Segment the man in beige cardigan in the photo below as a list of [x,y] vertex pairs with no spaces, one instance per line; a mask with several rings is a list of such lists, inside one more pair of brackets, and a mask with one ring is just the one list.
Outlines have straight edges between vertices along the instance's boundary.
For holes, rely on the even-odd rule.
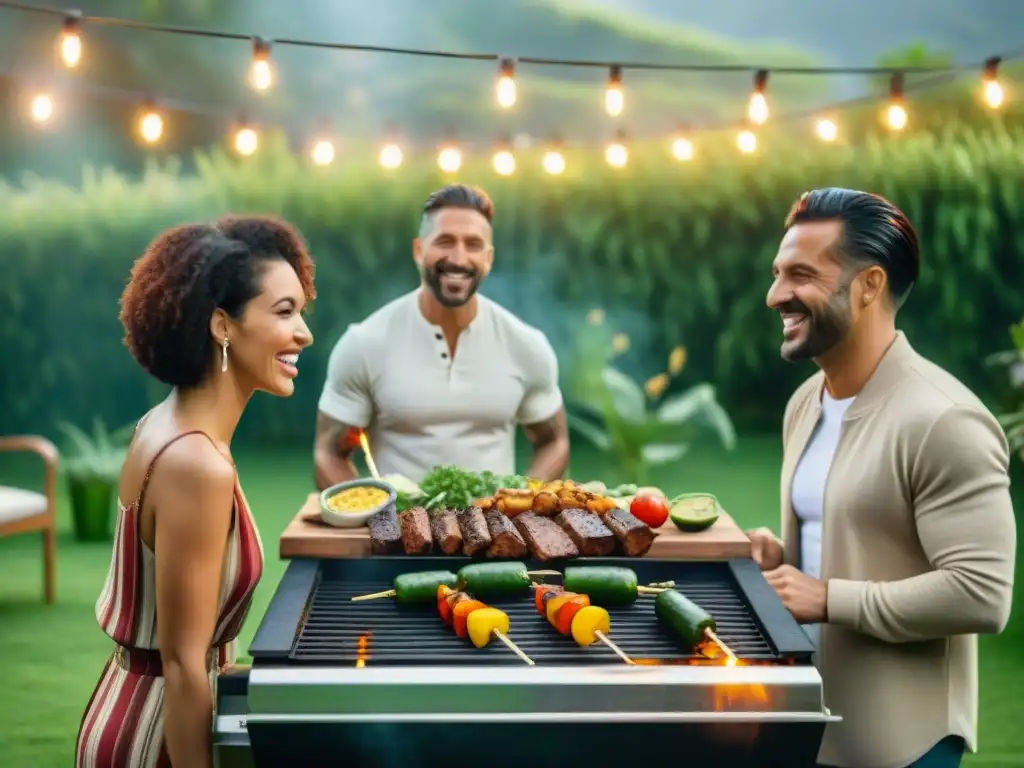
[[782,357],[788,361],[813,360],[820,369],[792,395],[784,415],[781,541],[764,528],[750,533],[755,558],[795,619],[820,630],[817,660],[824,683],[825,704],[844,721],[827,726],[818,762],[846,768],[958,767],[964,748],[976,751],[978,683],[977,634],[1002,632],[1010,612],[1016,533],[1009,490],[1007,441],[997,421],[976,396],[950,374],[917,354],[895,324],[895,315],[918,278],[918,238],[906,216],[888,201],[868,193],[832,188],[808,192],[793,206],[773,269],[774,279],[766,303],[781,314],[783,329]]

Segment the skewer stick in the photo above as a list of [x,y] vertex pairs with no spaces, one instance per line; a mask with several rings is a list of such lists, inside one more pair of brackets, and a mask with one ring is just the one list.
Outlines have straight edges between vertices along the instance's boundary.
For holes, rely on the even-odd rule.
[[607,637],[604,633],[598,630],[594,632],[597,638],[614,652],[628,665],[634,665],[635,663],[621,648]]
[[722,641],[712,629],[705,629],[705,634],[709,640],[718,646],[731,660],[736,661],[738,660],[736,655],[729,646]]
[[369,448],[368,440],[364,431],[360,431],[359,441],[368,467],[375,481],[381,482],[381,478],[378,471]]
[[352,597],[350,601],[363,601],[384,598],[388,598],[395,597],[397,594],[396,590],[392,589],[360,596]]
[[492,630],[493,634],[506,645],[521,659],[528,665],[535,665],[534,661],[521,650],[508,636],[496,629]]
[[643,586],[638,586],[636,591],[640,594],[659,594],[662,592],[666,591],[666,588],[659,588]]
[[532,571],[528,571],[527,574],[531,576],[557,576],[562,575],[561,572],[554,570],[536,570]]

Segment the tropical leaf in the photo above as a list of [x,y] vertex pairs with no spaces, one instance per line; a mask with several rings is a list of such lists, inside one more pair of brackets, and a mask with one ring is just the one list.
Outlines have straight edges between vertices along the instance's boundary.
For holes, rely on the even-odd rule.
[[636,424],[645,422],[647,416],[645,396],[642,388],[637,382],[612,366],[606,366],[602,371],[602,379],[606,388],[616,415],[623,420]]
[[706,405],[702,419],[716,434],[724,447],[728,450],[734,450],[737,439],[735,427],[727,412],[716,399]]
[[643,446],[642,453],[644,460],[651,464],[663,464],[676,461],[683,457],[689,450],[688,444],[648,444]]
[[666,424],[683,424],[694,418],[711,403],[715,401],[715,390],[710,384],[699,384],[683,392],[666,399],[657,409],[655,415],[657,421]]

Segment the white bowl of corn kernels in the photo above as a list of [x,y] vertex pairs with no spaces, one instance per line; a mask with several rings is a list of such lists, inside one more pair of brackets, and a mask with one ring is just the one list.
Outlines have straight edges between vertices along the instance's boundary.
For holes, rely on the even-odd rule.
[[395,505],[397,494],[394,488],[386,483],[372,479],[358,479],[337,484],[326,489],[320,495],[321,517],[326,524],[341,528],[358,528],[366,525],[369,519],[379,512]]

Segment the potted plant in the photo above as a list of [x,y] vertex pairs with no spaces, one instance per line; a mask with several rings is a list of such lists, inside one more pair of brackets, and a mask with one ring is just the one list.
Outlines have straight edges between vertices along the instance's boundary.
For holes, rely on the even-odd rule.
[[133,425],[109,432],[99,417],[94,418],[92,436],[75,425],[61,421],[56,425],[66,438],[67,446],[62,466],[67,482],[71,504],[74,535],[78,541],[106,541],[111,539],[118,483]]
[[570,428],[609,456],[621,475],[620,481],[641,486],[647,485],[650,466],[678,461],[686,454],[691,440],[701,431],[711,432],[729,451],[735,446],[736,436],[733,424],[709,384],[698,384],[678,394],[664,398],[665,390],[686,364],[686,349],[680,346],[670,352],[666,371],[651,377],[642,385],[615,367],[611,362],[629,349],[629,338],[621,333],[611,334],[605,327],[603,311],[591,310],[579,339],[568,388],[572,402],[567,415]]

